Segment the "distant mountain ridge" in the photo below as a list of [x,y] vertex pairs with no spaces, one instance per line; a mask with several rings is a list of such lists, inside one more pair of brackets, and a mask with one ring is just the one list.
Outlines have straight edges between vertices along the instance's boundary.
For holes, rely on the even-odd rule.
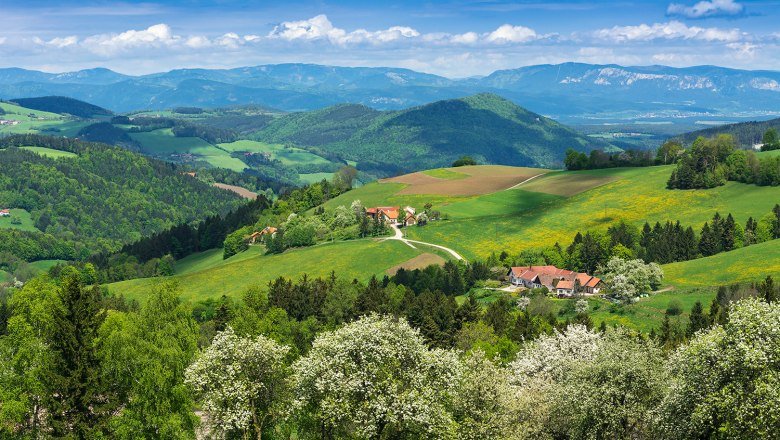
[[140,76],[123,75],[103,68],[56,74],[14,68],[0,69],[0,98],[6,99],[29,96],[60,95],[84,100],[117,111],[166,108],[195,105],[209,107],[249,104],[257,104],[288,111],[314,110],[342,103],[356,103],[382,110],[409,108],[445,99],[485,92],[500,94],[518,104],[567,123],[596,123],[635,119],[654,120],[707,119],[719,118],[742,120],[780,116],[780,72],[739,70],[712,66],[677,68],[662,66],[632,67],[575,63],[539,65],[499,71],[480,78],[452,79],[407,69],[378,67],[341,67],[305,64],[284,64],[224,69],[182,69]]
[[310,149],[321,155],[359,163],[358,169],[376,175],[390,175],[422,169],[449,166],[455,160],[464,155],[473,156],[479,163],[543,167],[561,167],[567,147],[583,151],[610,147],[606,142],[584,136],[553,120],[527,110],[497,95],[485,93],[457,99],[444,100],[400,111],[378,111],[364,105],[339,105],[311,112],[296,113],[280,116],[252,136],[263,142],[291,144]]

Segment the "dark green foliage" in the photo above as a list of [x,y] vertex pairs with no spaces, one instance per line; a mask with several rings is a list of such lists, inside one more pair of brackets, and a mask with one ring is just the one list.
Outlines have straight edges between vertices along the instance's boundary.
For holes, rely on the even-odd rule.
[[107,122],[100,122],[82,128],[76,135],[81,139],[91,142],[99,142],[114,145],[118,145],[131,150],[138,150],[138,145],[129,137],[125,131]]
[[452,167],[470,166],[477,165],[477,163],[472,157],[465,155],[460,158],[454,162],[453,161]]
[[105,318],[105,312],[100,309],[101,290],[96,286],[92,288],[82,286],[81,276],[75,272],[64,277],[60,291],[61,306],[53,311],[54,334],[50,342],[53,356],[53,368],[45,379],[48,392],[46,404],[54,437],[72,436],[81,439],[91,438],[105,429],[105,423],[111,409],[111,397],[100,374],[100,366],[97,354],[98,348],[98,331]]
[[771,303],[778,301],[780,298],[780,286],[775,286],[773,278],[771,276],[767,276],[767,277],[758,287],[758,292],[759,296],[765,300],[766,302]]
[[493,327],[494,330],[497,335],[504,335],[509,330],[512,319],[511,311],[512,306],[509,300],[506,296],[501,296],[499,299],[489,305],[485,313],[484,318],[485,322]]
[[689,318],[689,323],[686,332],[689,338],[693,336],[697,332],[704,329],[708,328],[710,324],[710,321],[707,315],[705,315],[701,302],[697,301],[694,305],[691,311]]
[[672,174],[667,184],[669,189],[681,189],[710,188],[724,184],[727,176],[727,171],[724,164],[735,148],[735,143],[733,137],[726,135],[720,135],[712,139],[698,138],[693,143],[691,148],[683,153],[678,163],[677,168]]
[[205,111],[202,108],[198,107],[177,107],[172,110],[174,113],[185,114],[193,115],[197,114],[201,114]]
[[567,149],[564,164],[568,170],[602,169],[620,167],[644,167],[656,164],[650,150],[627,150],[619,152],[608,153],[600,149],[595,149],[591,151],[589,156],[584,153],[571,149]]
[[762,144],[761,151],[770,151],[780,149],[780,138],[776,129],[774,128],[769,128],[764,134],[762,138]]
[[11,101],[26,108],[54,113],[67,114],[83,118],[90,118],[98,116],[109,116],[113,114],[111,111],[95,105],[86,102],[71,98],[62,96],[47,96],[45,97],[25,98],[15,99]]

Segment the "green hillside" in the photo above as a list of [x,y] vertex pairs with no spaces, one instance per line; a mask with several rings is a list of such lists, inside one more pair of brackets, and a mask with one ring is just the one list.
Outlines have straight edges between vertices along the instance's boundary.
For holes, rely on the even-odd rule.
[[708,138],[714,137],[719,134],[731,134],[735,139],[741,148],[751,148],[756,144],[761,144],[763,136],[767,129],[773,128],[780,131],[780,118],[764,121],[754,121],[723,125],[694,131],[680,135],[674,138],[682,142],[686,145],[690,145],[695,139],[701,136]]
[[72,98],[61,96],[43,96],[45,97],[21,98],[11,100],[19,105],[24,107],[47,112],[62,114],[67,114],[82,118],[91,118],[103,116],[109,116],[113,114],[110,110],[82,101]]
[[[123,244],[179,224],[228,212],[244,203],[235,193],[213,188],[208,184],[184,175],[174,167],[119,148],[54,137],[28,135],[0,138],[0,208],[17,208],[11,212],[22,220],[20,228],[34,235],[28,237],[42,247],[34,252],[17,237],[12,241],[0,243],[0,250],[8,250],[26,259],[73,258],[75,249],[63,250],[50,254],[40,252],[57,249],[56,240],[76,241],[89,251],[117,249]],[[60,154],[70,159],[51,158]]]
[[[263,255],[264,247],[254,247],[227,260],[221,260],[221,252],[212,251],[183,260],[176,271],[180,274],[174,277],[180,284],[183,298],[189,300],[200,300],[225,295],[237,297],[247,288],[254,285],[264,286],[277,277],[296,278],[306,273],[311,277],[327,277],[333,270],[340,277],[346,279],[357,279],[364,282],[373,275],[383,276],[388,269],[422,254],[427,250],[417,250],[397,241],[357,240],[318,245],[310,248],[293,249],[277,255]],[[109,291],[142,301],[154,284],[161,280],[156,278],[146,278],[120,282],[108,285]]]
[[279,117],[254,135],[256,139],[272,143],[290,143],[357,162],[358,169],[377,175],[391,175],[428,168],[447,166],[462,155],[470,155],[481,163],[498,163],[507,165],[553,167],[561,165],[565,150],[571,148],[587,151],[596,148],[609,146],[606,142],[586,137],[554,121],[524,109],[498,96],[490,94],[480,94],[459,99],[440,101],[407,110],[382,112],[358,105],[341,105],[311,112],[291,114]]
[[0,136],[16,134],[37,133],[50,133],[62,136],[75,136],[78,131],[83,127],[89,124],[89,122],[71,117],[49,112],[31,109],[12,103],[0,101],[0,119],[14,122],[14,125],[0,125]]

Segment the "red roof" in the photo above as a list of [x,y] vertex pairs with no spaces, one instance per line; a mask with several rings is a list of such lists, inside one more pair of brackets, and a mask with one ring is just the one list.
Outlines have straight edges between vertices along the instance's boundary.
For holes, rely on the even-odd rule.
[[10,210],[8,209],[2,209],[1,211],[0,209],[0,213],[10,213]]
[[568,289],[574,289],[575,279],[584,287],[596,287],[601,281],[600,279],[587,274],[564,269],[560,269],[554,266],[548,265],[544,266],[527,266],[513,267],[510,269],[514,278],[521,279],[530,282],[534,282],[551,288],[554,280],[558,280],[557,288]]
[[558,289],[563,289],[572,290],[574,287],[574,282],[570,280],[562,279],[558,282],[558,283],[556,287]]

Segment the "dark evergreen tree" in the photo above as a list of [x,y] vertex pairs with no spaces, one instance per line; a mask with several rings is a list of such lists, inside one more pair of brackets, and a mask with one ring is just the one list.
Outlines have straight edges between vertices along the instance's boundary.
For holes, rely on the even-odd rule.
[[700,236],[699,247],[699,252],[703,256],[709,256],[713,255],[717,253],[718,243],[719,241],[707,222],[703,225]]
[[775,287],[773,279],[770,274],[758,287],[759,296],[765,300],[766,302],[771,303],[778,301],[780,295],[777,288]]
[[384,313],[388,312],[389,300],[387,294],[378,281],[375,276],[372,276],[367,286],[359,293],[356,304],[356,308],[359,315],[365,315],[373,312]]
[[511,311],[511,304],[509,300],[506,296],[501,296],[500,298],[489,305],[483,319],[487,324],[492,326],[496,335],[504,335],[508,329],[509,326],[512,319]]
[[708,327],[710,323],[710,319],[705,315],[701,302],[697,301],[694,305],[690,313],[689,322],[686,332],[689,338],[693,336],[697,332]]
[[53,436],[63,438],[89,439],[101,436],[113,405],[108,387],[102,381],[98,356],[98,331],[106,316],[105,311],[101,310],[101,292],[98,287],[88,288],[82,286],[80,275],[74,271],[64,277],[59,292],[61,303],[53,312],[54,333],[49,342],[53,356],[51,369],[44,379],[47,389],[45,404],[49,418]]

